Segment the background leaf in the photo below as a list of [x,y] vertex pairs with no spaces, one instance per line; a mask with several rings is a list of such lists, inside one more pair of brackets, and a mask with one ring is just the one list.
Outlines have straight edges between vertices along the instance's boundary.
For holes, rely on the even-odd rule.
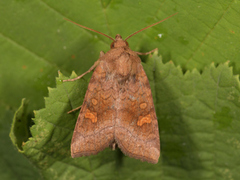
[[[154,0],[150,2],[145,0],[139,1],[118,0],[114,1],[87,1],[83,0],[63,1],[51,1],[10,0],[0,2],[0,95],[1,114],[0,125],[1,140],[2,146],[1,150],[0,173],[1,179],[9,178],[14,179],[21,177],[32,179],[38,172],[30,163],[13,149],[9,138],[10,122],[23,97],[29,100],[27,114],[31,115],[32,110],[44,107],[44,97],[48,94],[47,87],[54,87],[58,69],[65,75],[69,75],[73,69],[78,75],[84,72],[97,60],[100,50],[108,51],[111,42],[104,37],[80,28],[62,19],[67,18],[79,23],[107,34],[114,37],[118,33],[125,37],[137,30],[177,12],[178,14],[167,21],[143,32],[128,40],[132,50],[144,52],[151,50],[157,47],[165,62],[172,60],[176,65],[180,65],[185,71],[190,70],[194,73],[201,72],[213,62],[218,65],[229,61],[229,65],[233,67],[234,74],[239,74],[240,45],[239,38],[239,0],[205,1],[170,1]],[[182,107],[182,101],[172,105],[172,101],[181,97],[181,93],[171,89],[175,86],[182,88],[191,88],[193,93],[197,83],[183,86],[179,85],[177,77],[172,83],[160,88],[156,78],[152,82],[156,96],[155,102],[159,107],[159,100],[158,96],[164,88],[169,89],[159,97],[164,100],[158,115],[161,121],[160,122],[168,120],[168,124],[174,123],[171,114],[176,112],[174,108]],[[234,95],[226,92],[229,101],[234,98],[235,109],[228,105],[220,108],[209,103],[205,106],[214,109],[212,123],[220,128],[235,122],[232,114],[237,114],[237,108],[238,90],[232,90]],[[237,167],[233,170],[232,166],[221,171],[217,171],[212,167],[210,173],[214,171],[226,179],[236,179]],[[150,175],[154,167],[150,166],[140,173],[140,162],[134,171],[126,169],[126,177],[132,172],[132,177],[137,177],[147,172],[146,177]],[[190,115],[207,111],[190,106],[191,113],[182,108],[181,112],[181,122]],[[216,99],[211,90],[203,89],[201,94],[196,94],[204,99],[208,98],[217,104],[222,102]],[[180,172],[168,175],[181,175],[185,177],[190,177],[189,173],[193,174],[198,172],[197,177],[201,178],[197,169],[202,166],[190,171],[188,167],[183,166]],[[235,131],[231,129],[235,137],[224,144],[235,146],[236,150],[239,143]],[[177,147],[173,146],[166,148],[178,153],[178,157],[193,157],[188,154],[181,155]],[[230,82],[232,73],[229,69],[229,74],[224,73],[220,78],[226,78],[225,82]],[[161,132],[162,148],[166,147],[163,142],[170,142]],[[194,128],[186,128],[186,134],[197,134]],[[238,154],[237,150],[228,155],[235,160]],[[206,85],[213,88],[214,82],[209,80]],[[163,167],[158,175],[167,173]],[[188,151],[193,151],[195,147],[192,143]],[[219,130],[218,134],[232,134]],[[204,88],[200,82],[199,89]],[[169,93],[170,99],[164,94]],[[199,102],[205,102],[199,97]],[[206,135],[210,140],[212,135]],[[163,152],[161,159],[165,160]],[[204,72],[200,77],[204,79]],[[233,87],[238,86],[236,81]],[[174,128],[170,132],[175,133]],[[151,177],[157,177],[156,173]],[[203,161],[201,165],[208,162]],[[147,57],[142,57],[145,61]],[[163,118],[161,114],[166,114]],[[170,158],[175,159],[175,155]],[[192,137],[188,140],[193,141]],[[179,116],[178,112],[175,116]]]

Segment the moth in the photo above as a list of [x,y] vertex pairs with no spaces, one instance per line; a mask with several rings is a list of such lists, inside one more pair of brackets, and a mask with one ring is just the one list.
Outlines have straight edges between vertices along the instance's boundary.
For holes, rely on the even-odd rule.
[[86,74],[94,70],[78,117],[72,138],[71,147],[71,155],[73,158],[77,157],[93,155],[98,153],[109,146],[113,148],[117,145],[123,153],[131,157],[154,164],[157,163],[160,155],[160,145],[158,124],[151,91],[148,79],[141,63],[141,60],[138,55],[145,55],[150,53],[157,49],[147,53],[143,53],[132,51],[129,47],[127,40],[134,35],[146,29],[156,25],[178,13],[175,13],[167,18],[140,30],[134,33],[123,40],[119,33],[113,38],[100,32],[78,24],[72,21],[67,20],[81,27],[103,35],[112,40],[111,49],[105,53],[101,51],[99,58],[89,70],[76,78],[62,81],[74,81],[81,78]]

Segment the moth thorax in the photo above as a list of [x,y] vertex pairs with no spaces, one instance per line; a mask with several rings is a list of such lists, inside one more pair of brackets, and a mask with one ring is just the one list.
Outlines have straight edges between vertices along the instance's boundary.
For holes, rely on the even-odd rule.
[[133,64],[128,53],[125,52],[121,54],[118,58],[115,63],[117,64],[115,64],[116,66],[116,73],[123,77],[128,76],[130,73],[131,75],[132,66]]
[[113,48],[128,47],[129,46],[127,42],[128,41],[123,40],[120,34],[117,34],[115,37],[115,41],[111,43],[111,47],[110,45],[111,49]]

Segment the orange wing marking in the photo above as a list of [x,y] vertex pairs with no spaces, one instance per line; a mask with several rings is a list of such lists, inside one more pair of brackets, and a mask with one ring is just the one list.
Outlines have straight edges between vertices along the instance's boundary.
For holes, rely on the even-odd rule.
[[89,119],[93,122],[91,123],[96,123],[97,121],[97,113],[95,112],[91,112],[88,108],[87,111],[84,117]]
[[93,98],[92,101],[93,105],[97,105],[98,101],[97,100]]
[[139,116],[137,124],[139,126],[141,126],[145,123],[151,123],[152,120],[150,114],[149,114],[145,116]]
[[141,103],[140,106],[141,109],[145,109],[147,107],[147,103]]

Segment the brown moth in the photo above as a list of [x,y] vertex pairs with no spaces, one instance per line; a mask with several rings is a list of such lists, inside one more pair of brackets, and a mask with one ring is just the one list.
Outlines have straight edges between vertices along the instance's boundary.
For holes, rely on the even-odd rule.
[[157,163],[160,155],[160,144],[158,127],[158,123],[156,115],[151,91],[148,79],[141,64],[141,60],[138,55],[147,55],[155,50],[145,53],[140,53],[131,50],[126,40],[132,36],[169,18],[175,14],[167,18],[140,30],[134,33],[123,40],[121,36],[117,34],[114,39],[102,33],[78,24],[77,25],[86,29],[96,32],[105,36],[112,40],[111,49],[105,54],[100,51],[100,57],[89,70],[76,78],[63,81],[74,81],[81,78],[86,74],[94,70],[80,111],[73,135],[71,145],[71,155],[73,158],[83,156],[87,156],[96,154],[110,146],[114,148],[116,144],[121,149],[123,153],[131,157],[152,163]]

